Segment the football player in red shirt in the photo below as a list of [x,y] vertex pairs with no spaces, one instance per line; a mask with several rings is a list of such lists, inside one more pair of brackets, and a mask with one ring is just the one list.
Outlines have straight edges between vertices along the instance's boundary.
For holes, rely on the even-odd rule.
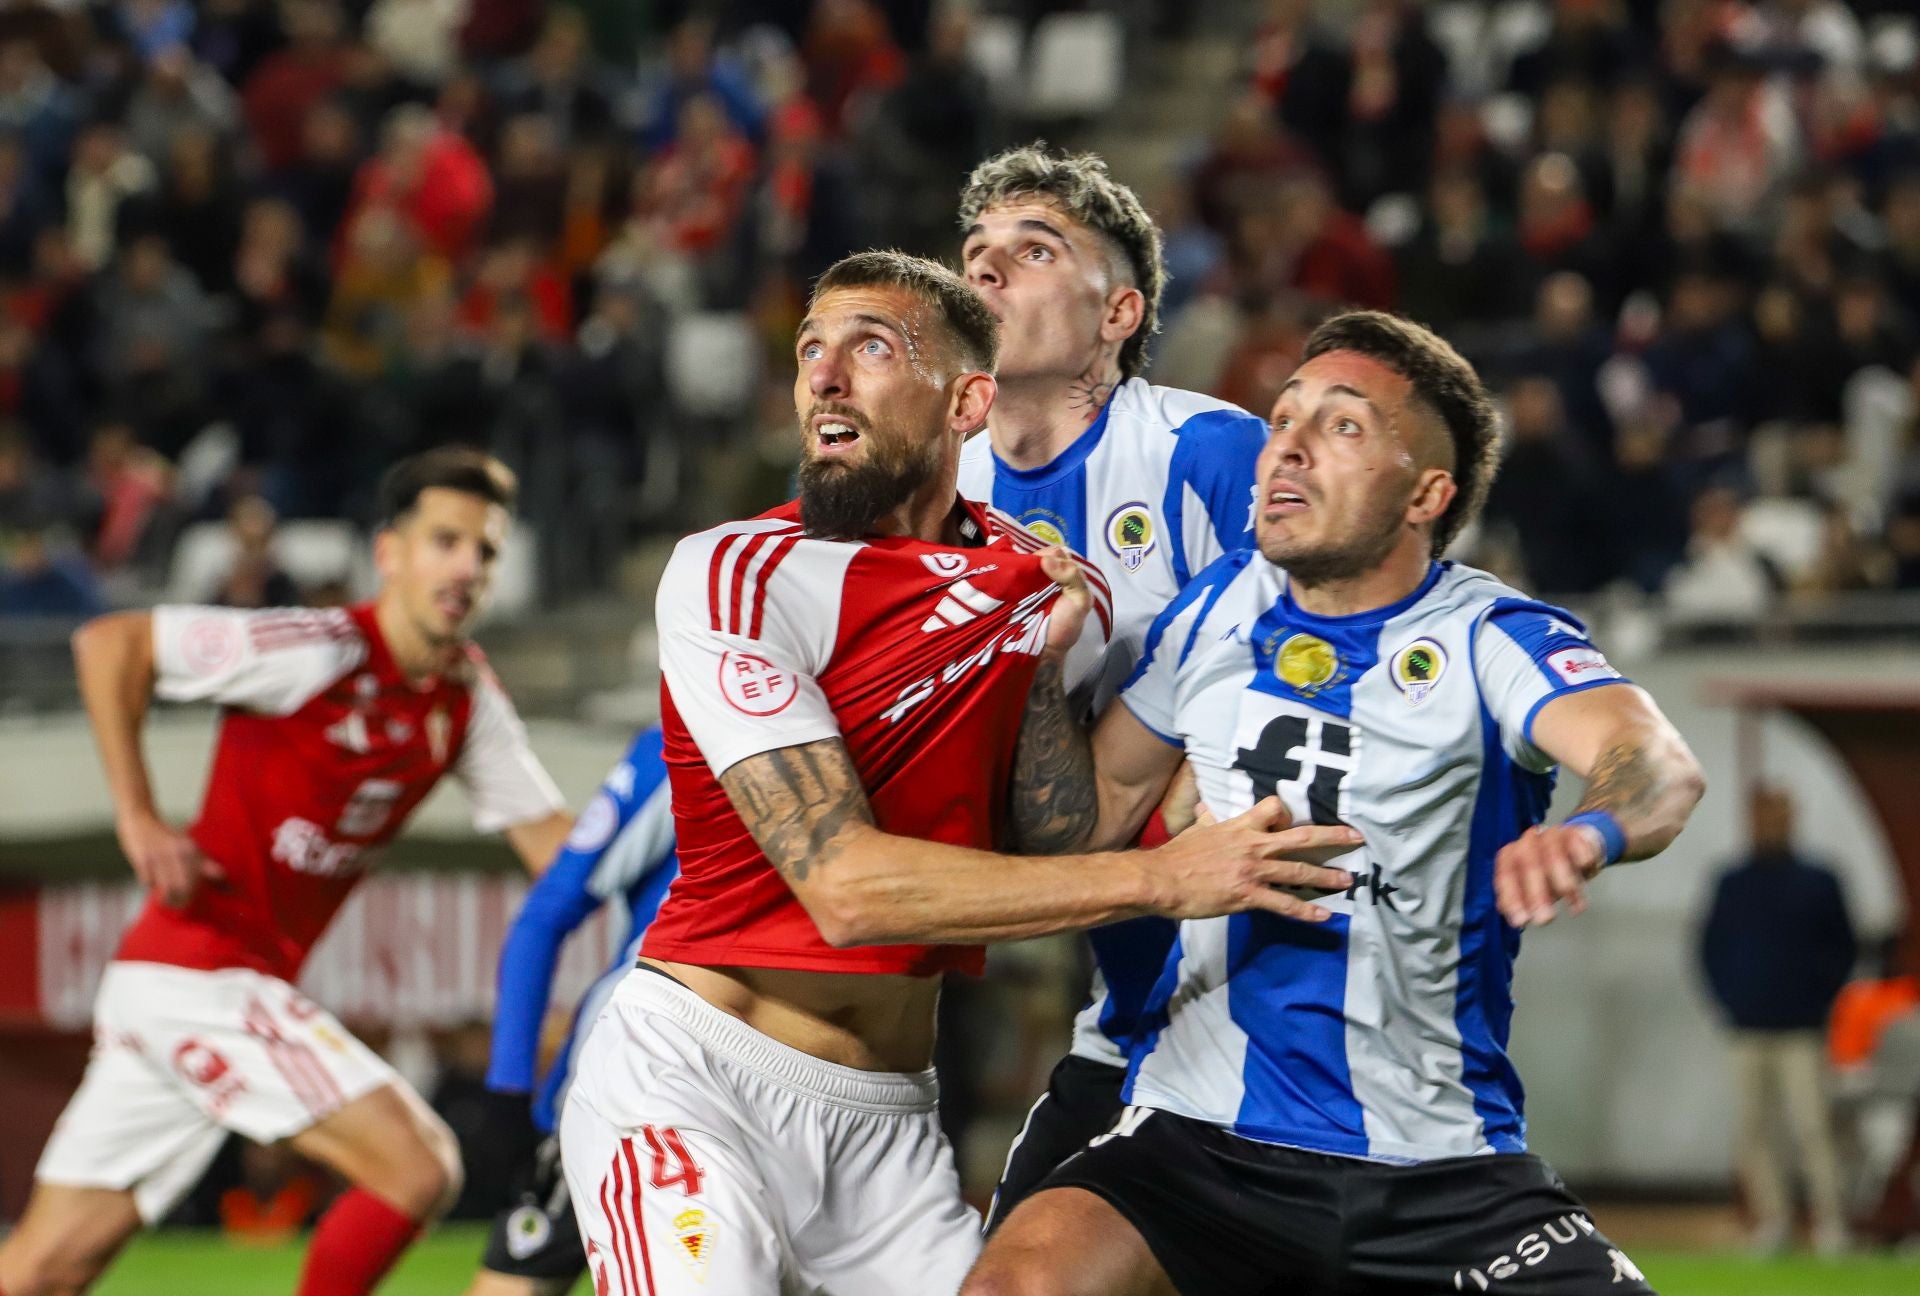
[[[531,871],[548,861],[571,823],[553,785],[528,747],[523,726],[466,632],[486,601],[517,486],[507,468],[479,451],[447,447],[396,464],[382,484],[383,525],[374,547],[382,587],[373,603],[345,609],[249,611],[174,606],[97,618],[74,636],[80,686],[100,750],[123,850],[150,896],[105,972],[95,1008],[96,1047],[85,1078],[45,1148],[23,1221],[0,1249],[0,1294],[26,1296],[83,1291],[141,1226],[158,1220],[199,1178],[231,1129],[261,1143],[285,1141],[352,1185],[318,1222],[299,1296],[356,1296],[370,1291],[413,1238],[455,1198],[462,1174],[453,1135],[390,1066],[293,987],[306,956],[366,869],[444,773],[466,785],[479,829],[503,832]],[[151,697],[219,704],[221,724],[201,814],[186,832],[158,815],[139,738]]]
[[796,403],[804,446],[798,502],[682,541],[658,590],[665,744],[682,872],[643,941],[641,965],[620,985],[583,1048],[560,1125],[564,1165],[598,1291],[605,1296],[745,1296],[820,1289],[846,1296],[951,1296],[981,1244],[938,1124],[931,1056],[940,972],[980,970],[983,945],[1140,915],[1307,910],[1274,884],[1344,889],[1348,875],[1282,857],[1357,839],[1346,828],[1271,829],[1276,806],[1185,834],[1157,851],[1037,859],[995,852],[1005,846],[1042,854],[1094,811],[1093,805],[1012,796],[1015,786],[1046,787],[1055,735],[1025,724],[1029,693],[1049,701],[1095,669],[1111,613],[1099,573],[956,490],[960,445],[989,415],[998,326],[977,294],[944,267],[897,253],[858,253],[822,276],[797,339]]

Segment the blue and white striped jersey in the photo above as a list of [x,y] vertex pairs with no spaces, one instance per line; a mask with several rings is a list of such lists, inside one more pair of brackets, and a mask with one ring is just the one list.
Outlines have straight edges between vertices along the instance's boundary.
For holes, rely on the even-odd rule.
[[[963,497],[989,502],[1047,540],[1064,544],[1092,561],[1106,578],[1113,596],[1113,633],[1092,701],[1103,710],[1138,661],[1150,624],[1192,577],[1222,554],[1252,544],[1254,466],[1268,431],[1261,420],[1229,403],[1189,391],[1159,387],[1137,378],[1121,383],[1089,429],[1051,463],[1029,471],[1008,467],[993,453],[988,433],[976,435],[962,449],[958,486]],[[1173,923],[1146,917],[1089,932],[1097,967],[1090,1002],[1075,1021],[1072,1052],[1120,1067],[1139,1012],[1172,939]]]
[[566,938],[605,903],[614,902],[624,929],[617,957],[584,996],[575,1013],[572,1032],[559,1058],[532,1097],[535,1124],[550,1133],[577,1047],[615,985],[634,965],[638,945],[679,870],[660,728],[641,730],[579,817],[560,853],[529,891],[502,947],[488,1087],[505,1092],[532,1092],[540,1038],[559,955]]
[[1494,906],[1494,855],[1546,815],[1556,768],[1530,739],[1535,715],[1548,700],[1621,680],[1570,613],[1528,599],[1480,570],[1436,562],[1419,589],[1393,606],[1347,617],[1314,617],[1293,604],[1284,573],[1252,550],[1227,555],[1204,573],[1152,625],[1145,654],[1121,699],[1146,726],[1186,751],[1206,803],[1224,819],[1277,792],[1298,823],[1351,824],[1366,844],[1329,862],[1357,879],[1349,892],[1319,901],[1335,915],[1322,925],[1261,913],[1184,922],[1145,1012],[1126,1088],[1129,1103],[1186,1114],[1260,1141],[1373,1160],[1412,1161],[1524,1149],[1523,1089],[1507,1055],[1512,964],[1520,942]]

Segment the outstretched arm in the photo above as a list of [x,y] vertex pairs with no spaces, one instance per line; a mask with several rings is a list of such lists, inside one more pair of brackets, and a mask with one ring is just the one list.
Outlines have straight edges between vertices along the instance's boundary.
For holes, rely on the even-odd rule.
[[719,779],[749,831],[812,917],[825,940],[837,946],[895,943],[988,943],[1080,929],[1153,912],[1183,919],[1257,908],[1313,921],[1327,913],[1274,888],[1344,889],[1351,881],[1344,871],[1307,865],[1287,857],[1320,847],[1357,845],[1359,837],[1348,828],[1271,828],[1284,817],[1273,799],[1232,820],[1193,831],[1155,851],[1024,858],[898,836],[880,830],[843,741],[833,738],[753,755],[730,767]]
[[1573,814],[1562,824],[1538,827],[1500,851],[1495,868],[1496,895],[1502,912],[1514,926],[1551,922],[1562,899],[1576,914],[1585,908],[1583,886],[1609,862],[1649,858],[1665,849],[1679,834],[1706,788],[1701,768],[1682,737],[1643,690],[1623,683],[1557,697],[1543,705],[1533,725],[1533,742],[1548,756],[1586,780],[1585,791]]

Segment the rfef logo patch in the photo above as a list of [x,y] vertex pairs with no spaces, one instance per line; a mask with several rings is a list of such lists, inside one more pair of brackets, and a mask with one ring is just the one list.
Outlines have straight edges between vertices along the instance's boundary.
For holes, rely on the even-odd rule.
[[754,654],[729,651],[724,653],[719,665],[719,682],[723,695],[735,709],[752,716],[761,717],[773,715],[785,709],[797,695],[798,687],[793,674]]

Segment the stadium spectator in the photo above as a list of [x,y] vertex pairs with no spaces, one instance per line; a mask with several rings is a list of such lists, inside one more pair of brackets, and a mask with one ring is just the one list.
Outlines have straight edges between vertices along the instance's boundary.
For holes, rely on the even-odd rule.
[[51,518],[30,516],[19,519],[10,531],[0,531],[0,619],[15,617],[59,618],[75,621],[103,612],[107,606],[94,575],[84,557],[59,542]]
[[31,164],[42,179],[52,181],[65,170],[72,138],[80,118],[79,95],[50,70],[34,41],[15,36],[0,43],[0,128],[17,135]]
[[382,122],[380,150],[360,167],[354,182],[354,194],[346,220],[350,227],[360,213],[382,207],[403,217],[410,235],[423,251],[449,262],[458,262],[471,248],[493,200],[493,182],[486,163],[466,139],[441,125],[429,109],[411,104],[394,109]]
[[228,512],[227,527],[235,548],[229,567],[199,601],[212,605],[249,609],[291,607],[300,603],[299,591],[292,578],[280,566],[271,549],[279,517],[270,503],[258,496],[246,496],[234,501]]
[[1851,973],[1857,946],[1839,882],[1829,870],[1795,852],[1793,802],[1784,788],[1760,786],[1749,791],[1750,855],[1721,876],[1701,936],[1700,956],[1711,990],[1730,1027],[1738,1097],[1737,1166],[1751,1220],[1754,1249],[1769,1253],[1787,1245],[1793,1228],[1789,1176],[1775,1156],[1776,1126],[1783,1121],[1792,1134],[1811,1203],[1814,1248],[1829,1255],[1847,1247],[1847,1231],[1837,1151],[1825,1091],[1825,1033],[1834,1001]]
[[1506,320],[1516,314],[1525,293],[1519,250],[1509,234],[1499,227],[1479,177],[1469,168],[1456,167],[1434,175],[1419,232],[1395,253],[1402,308],[1407,316],[1449,335],[1460,326]]
[[1519,379],[1506,393],[1510,444],[1485,506],[1488,519],[1512,526],[1530,591],[1553,595],[1588,593],[1605,584],[1614,573],[1606,539],[1606,517],[1598,472],[1579,435],[1569,426],[1559,388],[1546,376]]
[[288,37],[287,45],[260,60],[243,85],[243,108],[252,141],[269,173],[285,172],[303,160],[307,115],[320,102],[342,86],[347,76],[347,51],[342,38],[343,17],[335,0],[287,0],[280,12]]
[[733,59],[719,55],[714,48],[714,27],[712,19],[697,11],[679,21],[666,37],[662,85],[647,108],[640,142],[650,154],[665,148],[673,139],[685,103],[696,96],[709,95],[720,102],[733,128],[754,141],[761,137],[765,114],[743,69]]
[[538,113],[551,121],[560,146],[591,142],[605,135],[616,126],[614,98],[602,87],[593,60],[586,21],[577,9],[555,5],[549,12],[539,38],[523,58],[507,64],[495,89],[501,110],[508,115]]
[[224,143],[233,138],[239,126],[239,104],[233,89],[211,68],[198,62],[185,45],[173,45],[159,51],[145,66],[141,82],[126,106],[125,115],[129,143],[157,167],[166,167],[178,133],[189,128],[204,132]]
[[112,259],[118,235],[117,223],[123,201],[152,191],[157,183],[157,170],[149,160],[129,147],[120,128],[109,120],[88,124],[76,138],[65,187],[67,227],[73,253],[81,266],[94,271]]
[[1777,567],[1742,531],[1744,497],[1731,486],[1714,484],[1699,492],[1691,506],[1691,533],[1685,561],[1667,575],[1665,591],[1670,609],[1675,618],[1706,627],[1734,627],[1751,624],[1764,614],[1786,582]]

